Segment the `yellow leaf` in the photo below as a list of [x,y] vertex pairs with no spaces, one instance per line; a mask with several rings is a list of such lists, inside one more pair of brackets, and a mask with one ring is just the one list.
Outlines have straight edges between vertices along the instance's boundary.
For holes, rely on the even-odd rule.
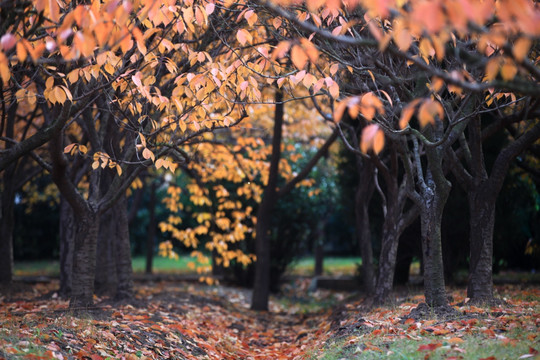
[[99,160],[98,162],[97,160],[93,162],[92,165],[92,169],[94,169],[94,170],[98,168],[99,166]]
[[86,154],[88,151],[87,147],[84,145],[79,145],[78,148],[79,152],[83,154]]
[[122,174],[122,169],[120,165],[116,164],[116,169],[119,176],[123,175]]

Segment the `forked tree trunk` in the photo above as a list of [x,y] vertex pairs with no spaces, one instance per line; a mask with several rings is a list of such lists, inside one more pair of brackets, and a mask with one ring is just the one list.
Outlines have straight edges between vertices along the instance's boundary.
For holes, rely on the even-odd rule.
[[96,253],[99,224],[99,217],[91,209],[79,214],[75,214],[75,226],[74,251],[73,278],[72,291],[70,299],[70,308],[75,309],[85,309],[93,305],[94,282],[96,262]]
[[60,203],[60,223],[59,227],[60,249],[60,286],[59,293],[61,297],[67,298],[71,295],[73,278],[73,259],[75,230],[75,221],[73,212],[68,202],[62,197]]

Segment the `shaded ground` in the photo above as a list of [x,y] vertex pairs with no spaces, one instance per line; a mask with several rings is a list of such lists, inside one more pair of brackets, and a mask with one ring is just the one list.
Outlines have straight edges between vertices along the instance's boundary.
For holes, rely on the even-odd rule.
[[[107,299],[96,298],[96,308],[84,316],[75,316],[67,310],[68,303],[55,295],[56,283],[29,285],[20,284],[12,296],[0,295],[0,359],[139,359],[303,359],[378,358],[395,354],[398,350],[392,345],[404,340],[420,358],[441,353],[442,358],[476,358],[465,345],[469,338],[488,342],[493,341],[510,350],[511,356],[504,355],[499,358],[537,357],[540,322],[540,289],[511,286],[498,289],[498,293],[507,300],[506,304],[497,307],[483,308],[467,305],[462,290],[453,292],[454,305],[463,302],[463,306],[455,306],[455,316],[424,314],[420,317],[411,316],[411,311],[423,300],[422,296],[402,289],[393,306],[387,308],[367,309],[361,296],[329,291],[307,292],[309,281],[298,281],[285,287],[282,296],[271,299],[271,312],[259,313],[249,310],[250,291],[235,288],[161,281],[138,283],[136,297],[128,304],[114,303]],[[514,336],[513,329],[521,329]]]

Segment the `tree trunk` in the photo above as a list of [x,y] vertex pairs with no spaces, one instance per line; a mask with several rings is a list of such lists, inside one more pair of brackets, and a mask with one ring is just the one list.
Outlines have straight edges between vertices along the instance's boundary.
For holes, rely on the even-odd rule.
[[132,298],[133,294],[133,273],[131,257],[127,203],[125,195],[123,195],[117,202],[113,208],[116,214],[116,236],[114,241],[116,256],[116,270],[117,278],[116,299],[120,300]]
[[15,171],[16,163],[8,166],[5,170],[3,176],[3,185],[1,197],[0,220],[0,284],[10,284],[13,279],[13,242],[14,220],[14,207],[15,197],[14,180],[13,176]]
[[357,156],[357,169],[359,176],[359,181],[355,196],[355,210],[356,228],[360,247],[362,262],[362,276],[365,292],[368,294],[373,294],[375,287],[375,272],[373,264],[373,255],[371,234],[369,212],[369,204],[374,191],[374,165],[369,161],[363,160]]
[[70,308],[75,309],[85,309],[93,305],[94,282],[95,276],[97,242],[99,227],[99,216],[89,209],[87,211],[75,214],[75,224],[74,253],[73,276],[72,292],[70,299]]
[[68,202],[62,197],[60,203],[60,227],[59,231],[60,245],[60,286],[59,293],[61,297],[67,298],[71,295],[73,278],[73,258],[75,229],[75,221],[73,211]]
[[385,303],[393,288],[394,276],[396,265],[397,253],[399,238],[397,219],[389,211],[385,218],[383,226],[381,250],[378,273],[377,284],[375,291],[374,303],[380,304]]
[[116,205],[99,216],[100,221],[98,234],[95,281],[95,293],[101,296],[104,295],[113,296],[118,285],[118,280],[116,270],[116,265],[117,257],[115,244],[118,240],[116,237],[117,233],[118,211]]
[[448,302],[446,294],[444,276],[444,271],[442,255],[441,223],[445,204],[449,194],[449,188],[440,189],[435,186],[431,188],[423,194],[424,202],[420,213],[421,227],[422,249],[423,257],[424,289],[426,302],[429,306],[434,307],[447,306]]
[[276,191],[279,169],[283,118],[284,116],[283,95],[279,90],[276,94],[276,100],[274,127],[272,142],[272,150],[268,182],[263,194],[262,200],[257,212],[256,237],[256,250],[255,277],[251,306],[251,310],[268,310],[268,303],[270,288],[270,278],[271,254],[269,234],[273,209],[277,199]]
[[147,239],[146,246],[146,255],[145,274],[152,274],[153,261],[154,251],[155,235],[156,231],[155,216],[156,196],[156,188],[157,186],[155,182],[152,182],[150,190],[149,213],[149,219]]
[[315,246],[315,254],[314,275],[316,276],[320,276],[323,274],[324,264],[324,251],[323,244],[318,242],[317,242]]
[[482,301],[488,301],[493,299],[493,286],[492,269],[493,247],[493,232],[495,220],[495,210],[496,196],[490,195],[486,189],[486,184],[482,183],[480,186],[473,189],[468,194],[470,214],[470,264],[469,277],[467,289],[467,296],[472,299]]

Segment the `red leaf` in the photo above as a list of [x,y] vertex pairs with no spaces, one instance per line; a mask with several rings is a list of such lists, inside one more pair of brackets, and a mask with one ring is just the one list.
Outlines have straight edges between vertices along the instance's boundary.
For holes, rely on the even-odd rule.
[[422,345],[416,350],[419,351],[432,351],[442,346],[442,343],[431,343],[429,344]]

